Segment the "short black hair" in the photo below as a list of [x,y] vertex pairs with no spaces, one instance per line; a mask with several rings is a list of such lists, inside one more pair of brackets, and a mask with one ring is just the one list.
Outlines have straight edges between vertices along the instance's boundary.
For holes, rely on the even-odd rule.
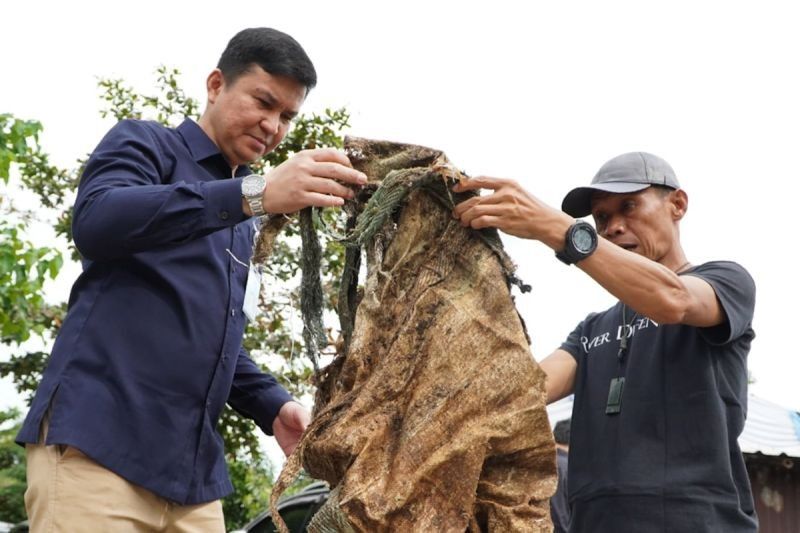
[[313,64],[304,50],[296,40],[287,34],[271,28],[247,28],[236,34],[229,42],[222,54],[217,65],[228,83],[233,83],[237,78],[250,69],[253,65],[257,65],[270,74],[292,78],[306,87],[306,93],[316,85],[317,77]]
[[571,419],[567,419],[559,421],[555,425],[553,431],[554,439],[556,443],[564,445],[569,445]]

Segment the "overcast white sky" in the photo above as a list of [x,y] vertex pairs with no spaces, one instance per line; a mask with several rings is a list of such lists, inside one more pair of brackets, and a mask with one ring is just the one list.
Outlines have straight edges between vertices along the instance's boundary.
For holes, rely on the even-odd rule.
[[[0,24],[0,49],[3,53],[0,111],[44,122],[43,143],[58,164],[68,166],[93,148],[112,122],[99,119],[96,77],[122,77],[144,91],[153,87],[158,64],[179,67],[188,93],[204,101],[204,81],[231,35],[247,26],[271,26],[293,34],[316,63],[320,82],[307,101],[304,111],[345,106],[351,111],[353,135],[411,142],[443,149],[454,163],[468,173],[515,177],[542,199],[556,206],[570,188],[588,183],[601,164],[619,153],[644,149],[670,161],[690,198],[690,209],[682,225],[683,246],[693,264],[718,258],[738,261],[752,273],[758,289],[750,367],[756,381],[750,392],[787,407],[800,410],[800,357],[793,322],[800,293],[796,265],[798,226],[793,211],[800,192],[798,161],[800,134],[799,22],[791,2],[622,2],[377,2],[245,2],[47,2],[30,0],[5,3]],[[543,244],[506,238],[508,249],[534,291],[515,300],[529,328],[537,360],[552,351],[588,312],[608,307],[614,300],[575,267],[564,267]],[[0,406],[16,403],[13,392],[4,386]]]

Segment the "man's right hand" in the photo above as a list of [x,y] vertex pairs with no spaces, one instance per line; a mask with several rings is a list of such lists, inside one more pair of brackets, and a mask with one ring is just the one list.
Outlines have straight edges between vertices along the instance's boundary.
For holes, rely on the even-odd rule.
[[365,174],[352,168],[350,161],[343,152],[333,149],[313,149],[299,152],[289,159],[265,175],[267,182],[262,199],[265,212],[274,214],[295,212],[309,206],[324,207],[341,206],[346,199],[353,198],[354,192],[343,184],[363,185],[368,181]]
[[569,226],[574,223],[574,219],[562,211],[553,208],[526,191],[519,183],[513,180],[481,176],[463,179],[453,187],[453,192],[484,189],[492,191],[486,195],[472,197],[458,204],[453,211],[453,216],[461,221],[462,226],[477,229],[494,227],[508,234],[522,238],[538,240],[558,251],[564,248],[564,237]]

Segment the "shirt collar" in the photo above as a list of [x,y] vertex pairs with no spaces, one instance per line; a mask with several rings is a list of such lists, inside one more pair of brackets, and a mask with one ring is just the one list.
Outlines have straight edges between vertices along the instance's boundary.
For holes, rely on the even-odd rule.
[[215,155],[222,155],[218,147],[208,136],[202,129],[199,124],[190,118],[186,118],[177,128],[178,133],[182,136],[186,145],[193,156],[194,160],[198,162]]
[[[190,118],[186,118],[176,129],[183,139],[192,156],[196,162],[200,162],[211,157],[218,156],[220,160],[224,161],[228,169],[230,169],[227,162],[218,147],[205,132],[196,121]],[[237,177],[253,173],[247,165],[239,165],[236,170],[235,174]]]

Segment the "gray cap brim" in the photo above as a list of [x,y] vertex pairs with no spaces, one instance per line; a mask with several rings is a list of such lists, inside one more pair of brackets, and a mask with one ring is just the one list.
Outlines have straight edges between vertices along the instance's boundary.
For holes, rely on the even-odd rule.
[[562,210],[571,216],[578,218],[588,216],[591,212],[591,200],[594,193],[598,192],[619,193],[617,194],[636,192],[651,187],[650,183],[609,182],[600,184],[580,187],[574,189],[567,194],[562,203]]

